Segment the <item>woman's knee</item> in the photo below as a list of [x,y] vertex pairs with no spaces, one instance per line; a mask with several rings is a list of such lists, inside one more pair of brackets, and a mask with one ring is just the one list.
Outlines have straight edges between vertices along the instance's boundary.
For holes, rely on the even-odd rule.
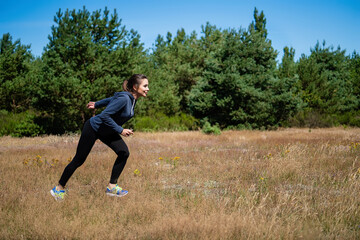
[[118,157],[120,157],[126,160],[128,157],[129,159],[130,154],[129,150],[125,149],[127,150],[122,150],[117,153]]

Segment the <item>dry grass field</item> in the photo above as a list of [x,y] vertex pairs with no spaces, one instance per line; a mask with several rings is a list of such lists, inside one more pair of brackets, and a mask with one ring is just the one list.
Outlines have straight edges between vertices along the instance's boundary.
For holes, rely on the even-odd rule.
[[118,184],[130,192],[125,198],[113,198],[106,195],[105,190],[116,155],[102,143],[97,142],[84,165],[78,169],[68,183],[68,193],[65,201],[56,202],[48,192],[57,182],[64,168],[75,152],[79,136],[51,136],[31,138],[0,137],[0,239],[360,239],[360,129],[333,128],[329,129],[286,129],[275,131],[225,131],[219,136],[205,135],[199,132],[149,133],[137,133],[126,139],[131,152],[130,157]]

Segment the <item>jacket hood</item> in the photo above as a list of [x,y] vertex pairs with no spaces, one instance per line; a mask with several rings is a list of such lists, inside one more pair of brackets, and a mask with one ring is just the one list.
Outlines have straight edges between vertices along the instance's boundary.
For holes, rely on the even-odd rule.
[[133,95],[129,92],[125,91],[121,91],[123,92],[115,92],[114,95],[116,97],[127,95],[131,97],[130,98],[132,101],[135,100]]

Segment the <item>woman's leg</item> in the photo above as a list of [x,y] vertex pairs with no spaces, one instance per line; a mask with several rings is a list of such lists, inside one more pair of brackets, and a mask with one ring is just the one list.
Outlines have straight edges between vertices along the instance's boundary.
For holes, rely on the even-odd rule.
[[116,184],[120,175],[122,172],[124,168],[128,158],[130,154],[127,146],[123,139],[119,136],[119,135],[115,134],[108,137],[105,139],[100,138],[103,142],[111,148],[117,155],[117,157],[113,166],[113,167],[110,180],[110,184]]
[[94,144],[97,139],[97,135],[96,133],[91,126],[89,120],[87,120],[83,128],[83,129],[77,148],[76,154],[72,161],[67,165],[60,179],[59,184],[64,188],[66,184],[69,179],[78,167],[79,167],[84,163]]

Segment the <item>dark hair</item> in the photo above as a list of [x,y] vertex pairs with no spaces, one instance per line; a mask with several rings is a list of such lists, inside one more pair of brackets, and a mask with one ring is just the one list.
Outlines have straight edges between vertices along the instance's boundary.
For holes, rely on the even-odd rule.
[[126,91],[130,92],[134,91],[133,87],[137,85],[138,86],[140,85],[143,79],[147,79],[147,77],[145,75],[141,74],[133,74],[129,79],[124,81],[123,86],[124,91]]

